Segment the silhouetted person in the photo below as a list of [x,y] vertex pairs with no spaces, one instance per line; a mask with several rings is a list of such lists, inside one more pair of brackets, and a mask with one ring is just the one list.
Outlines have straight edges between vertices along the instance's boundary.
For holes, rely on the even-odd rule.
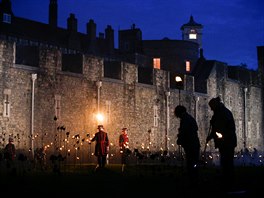
[[38,166],[41,170],[45,170],[46,168],[46,151],[45,147],[39,147],[41,148],[36,148],[35,153],[34,151],[35,156],[34,157],[36,165],[36,169]]
[[16,171],[14,162],[16,157],[16,151],[15,147],[13,143],[13,138],[11,137],[9,138],[9,142],[5,147],[4,152],[4,156],[6,161],[6,165],[9,170],[10,168],[11,173],[14,173],[14,175]]
[[120,135],[119,136],[119,145],[121,157],[122,171],[122,172],[124,171],[124,167],[127,163],[127,160],[129,152],[129,140],[127,132],[127,128],[123,128]]
[[225,106],[221,101],[219,97],[215,97],[217,98],[212,98],[209,102],[210,109],[214,112],[210,122],[212,129],[206,140],[207,144],[211,139],[214,139],[215,147],[219,149],[220,157],[220,164],[222,171],[222,181],[224,186],[228,187],[232,184],[234,177],[234,152],[237,145],[236,128],[235,123],[232,112],[227,108]]
[[99,168],[104,168],[106,164],[106,158],[109,151],[109,141],[107,132],[104,131],[104,129],[103,125],[98,125],[98,127],[97,129],[99,130],[92,139],[91,142],[92,142],[96,141],[95,148],[95,152],[94,154],[97,158],[98,166],[97,164],[96,170],[99,166]]
[[259,162],[259,154],[257,149],[255,148],[253,148],[252,159],[253,166],[254,165],[260,165]]
[[198,175],[198,165],[200,154],[200,143],[198,135],[198,128],[196,120],[188,113],[187,112],[185,107],[181,105],[178,105],[175,109],[174,113],[176,117],[180,119],[180,126],[178,130],[178,133],[177,144],[182,146],[184,150],[186,162],[186,167],[188,175],[192,181],[193,179],[197,179]]

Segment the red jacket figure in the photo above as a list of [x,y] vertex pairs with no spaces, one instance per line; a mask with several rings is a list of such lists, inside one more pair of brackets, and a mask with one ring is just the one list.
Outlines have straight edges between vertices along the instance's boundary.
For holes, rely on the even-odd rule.
[[123,128],[122,130],[122,134],[120,134],[119,139],[120,152],[121,151],[125,151],[126,148],[128,148],[129,140],[127,132],[127,128]]
[[92,139],[91,142],[97,141],[96,142],[95,147],[95,151],[94,155],[96,156],[98,160],[98,165],[96,166],[102,168],[105,167],[106,161],[106,157],[109,151],[109,141],[107,132],[104,131],[104,129],[103,125],[98,125],[98,130],[99,130]]
[[122,171],[123,173],[124,169],[124,165],[127,164],[127,158],[130,150],[129,149],[129,140],[127,132],[127,128],[123,128],[121,134],[119,136],[119,144],[121,157]]

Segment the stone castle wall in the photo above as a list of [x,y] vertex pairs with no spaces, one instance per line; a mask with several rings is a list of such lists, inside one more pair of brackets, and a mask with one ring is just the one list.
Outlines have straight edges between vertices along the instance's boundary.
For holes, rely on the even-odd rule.
[[[122,128],[127,126],[130,140],[130,148],[145,151],[162,151],[168,148],[171,153],[177,151],[176,140],[179,124],[179,120],[174,117],[174,108],[180,103],[186,106],[188,111],[196,118],[199,126],[199,136],[203,149],[209,128],[209,123],[212,113],[208,105],[209,100],[213,97],[220,95],[227,107],[233,111],[237,126],[238,142],[238,151],[244,147],[245,138],[247,147],[255,147],[263,152],[263,127],[261,88],[249,86],[246,95],[246,109],[244,102],[245,97],[244,88],[237,82],[226,78],[226,65],[216,64],[207,82],[208,94],[194,93],[194,81],[192,76],[185,76],[184,90],[169,89],[168,84],[168,72],[161,70],[154,70],[154,85],[141,84],[137,82],[137,65],[121,62],[121,80],[104,78],[103,58],[83,54],[83,73],[79,74],[62,71],[62,53],[56,49],[41,49],[39,67],[34,67],[14,64],[15,44],[0,40],[0,101],[4,101],[6,93],[9,93],[10,111],[10,117],[4,117],[4,102],[0,102],[0,128],[1,148],[7,143],[9,134],[14,137],[16,147],[26,152],[33,148],[48,146],[48,152],[69,152],[72,158],[83,155],[87,157],[85,153],[93,151],[93,145],[88,143],[89,138],[96,132],[97,124],[103,124],[108,132],[111,144],[110,149],[113,159],[118,152],[118,137]],[[106,117],[103,122],[98,123],[95,116],[98,110]],[[32,74],[38,74],[33,87]],[[34,103],[32,103],[32,92],[34,88]],[[96,86],[98,81],[102,82],[101,87]],[[59,112],[57,119],[53,118]],[[212,143],[209,149],[214,149]],[[98,102],[98,92],[100,97]]]

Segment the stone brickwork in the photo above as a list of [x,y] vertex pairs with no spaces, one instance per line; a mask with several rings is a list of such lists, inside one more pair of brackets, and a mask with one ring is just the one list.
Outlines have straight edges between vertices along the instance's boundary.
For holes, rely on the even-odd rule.
[[[196,118],[199,126],[199,136],[203,149],[209,128],[209,123],[212,113],[208,105],[209,100],[213,97],[220,95],[227,107],[233,111],[237,126],[238,142],[237,150],[243,149],[246,140],[247,147],[254,147],[263,152],[263,106],[260,87],[249,86],[246,95],[243,86],[236,81],[228,79],[225,74],[226,64],[216,63],[207,82],[207,94],[194,92],[194,81],[192,76],[185,76],[184,90],[170,89],[168,85],[169,73],[162,70],[154,70],[154,85],[140,84],[137,80],[137,65],[121,62],[121,80],[104,78],[104,71],[103,58],[83,54],[83,74],[79,74],[62,71],[61,51],[54,49],[40,49],[40,60],[39,67],[32,67],[14,64],[14,44],[0,40],[0,46],[0,128],[1,148],[7,143],[8,135],[15,136],[15,144],[17,148],[27,152],[32,148],[47,146],[47,151],[51,153],[57,153],[60,149],[63,154],[69,153],[72,160],[79,158],[87,159],[87,153],[93,152],[93,144],[88,143],[90,137],[96,132],[97,124],[103,124],[108,132],[111,144],[110,149],[112,159],[118,152],[118,137],[122,128],[127,126],[130,140],[130,149],[161,151],[168,148],[170,152],[177,151],[176,140],[179,125],[179,121],[174,115],[174,109],[179,103],[179,92],[181,96],[181,104],[187,107],[188,111]],[[3,117],[5,89],[11,90],[10,99],[10,117]],[[98,110],[106,116],[103,122],[98,123],[95,116]],[[38,74],[33,87],[32,74]],[[58,110],[60,113],[57,119],[53,119]],[[101,87],[96,86],[98,81],[102,82]],[[56,104],[56,97],[61,99]],[[212,144],[209,149],[214,149]],[[153,120],[157,121],[156,126]]]

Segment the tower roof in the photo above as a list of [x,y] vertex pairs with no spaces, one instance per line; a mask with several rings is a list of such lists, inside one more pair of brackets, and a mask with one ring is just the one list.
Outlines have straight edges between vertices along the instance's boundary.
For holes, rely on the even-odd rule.
[[194,21],[193,17],[191,14],[189,22],[185,24],[184,23],[181,27],[181,31],[184,27],[188,27],[192,26],[193,28],[193,26],[202,28],[203,26],[200,24]]

